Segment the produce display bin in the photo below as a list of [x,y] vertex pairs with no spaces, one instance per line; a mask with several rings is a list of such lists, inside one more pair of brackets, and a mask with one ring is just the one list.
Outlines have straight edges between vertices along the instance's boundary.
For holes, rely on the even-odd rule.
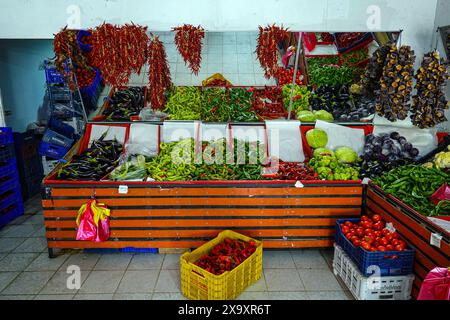
[[[183,293],[187,298],[195,300],[228,300],[236,298],[240,294],[250,285],[260,279],[262,274],[263,245],[262,242],[229,230],[226,230],[219,233],[217,237],[198,248],[192,252],[187,252],[180,257],[181,279],[181,289]],[[246,242],[254,241],[256,245],[256,251],[233,270],[227,271],[220,275],[215,275],[194,264],[199,258],[206,254],[216,245],[224,241],[225,238],[242,240]]]
[[338,244],[333,247],[335,248],[333,262],[333,271],[335,275],[340,277],[357,300],[409,300],[411,297],[411,290],[414,278],[412,274],[400,276],[370,277],[364,277],[350,258]]
[[379,275],[384,276],[388,276],[407,275],[412,273],[414,261],[414,249],[408,248],[403,251],[370,252],[360,247],[355,247],[345,236],[340,228],[340,224],[349,221],[353,223],[357,223],[361,220],[358,218],[355,219],[341,219],[336,221],[336,242],[352,259],[356,264],[363,276],[369,276],[375,272],[372,266],[375,266],[379,268]]
[[[424,216],[394,197],[387,194],[376,185],[370,184],[367,191],[366,204],[367,215],[377,214],[381,215],[384,220],[392,222],[400,236],[411,246],[416,250],[415,254],[414,271],[415,279],[413,284],[412,295],[415,299],[417,297],[423,280],[429,271],[438,266],[447,268],[450,264],[450,234],[445,230],[433,223]],[[439,247],[430,244],[430,239],[433,232],[442,236]]]

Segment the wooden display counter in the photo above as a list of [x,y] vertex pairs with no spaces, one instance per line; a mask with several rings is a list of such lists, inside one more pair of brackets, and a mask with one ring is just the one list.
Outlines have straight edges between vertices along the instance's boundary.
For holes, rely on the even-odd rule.
[[[430,270],[437,266],[442,267],[446,267],[450,266],[450,234],[411,208],[392,196],[385,193],[377,186],[370,185],[367,192],[366,207],[368,215],[379,214],[387,221],[391,221],[398,232],[416,251],[414,268],[415,278],[412,291],[412,295],[415,299],[419,292],[423,279]],[[441,234],[442,238],[439,248],[430,244],[431,233]]]
[[[329,247],[333,245],[336,219],[359,216],[361,212],[363,186],[356,181],[343,182],[303,181],[303,187],[295,187],[295,181],[238,181],[204,182],[130,182],[126,183],[108,182],[74,182],[45,180],[43,206],[49,253],[52,257],[54,248],[196,248],[217,235],[221,231],[227,229],[235,230],[248,236],[263,240],[265,248],[284,248]],[[109,241],[99,243],[83,241],[76,241],[76,215],[81,205],[87,202],[94,193],[99,201],[104,202],[111,210],[111,236]],[[128,194],[119,194],[118,189],[119,185],[128,185]]]

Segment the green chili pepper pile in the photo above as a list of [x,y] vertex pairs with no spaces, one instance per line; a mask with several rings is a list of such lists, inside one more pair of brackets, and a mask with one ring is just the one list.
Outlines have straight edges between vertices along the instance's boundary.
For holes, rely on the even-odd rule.
[[[235,140],[233,150],[227,144],[225,139],[218,140],[211,142],[202,142],[201,146],[196,146],[194,140],[191,138],[175,142],[167,143],[161,143],[159,155],[146,163],[146,167],[149,177],[157,181],[185,181],[208,180],[258,180],[263,179],[261,176],[261,165],[266,159],[262,156],[264,148],[260,147],[257,141],[253,144]],[[229,159],[234,159],[234,163],[230,163]]]
[[230,117],[232,121],[244,122],[259,121],[255,111],[252,110],[253,92],[247,90],[242,88],[234,88],[229,90],[229,99]]
[[79,155],[74,155],[71,161],[63,166],[58,172],[56,179],[61,180],[95,181],[102,179],[105,175],[116,167],[122,152],[122,146],[117,140],[109,141],[103,141],[105,134],[101,138],[93,141],[91,147]]
[[229,120],[230,115],[230,111],[227,103],[226,102],[226,91],[221,88],[206,88],[202,93],[202,120],[210,122],[225,122]]
[[359,180],[359,169],[351,166],[344,163],[339,162],[335,156],[318,156],[314,157],[309,161],[308,166],[313,169],[318,175],[320,179],[325,180]]
[[396,168],[373,180],[373,183],[381,187],[386,193],[390,194],[406,203],[420,213],[426,216],[432,216],[446,214],[450,212],[443,213],[444,209],[449,207],[443,201],[436,207],[430,200],[431,195],[445,182],[450,183],[450,175],[436,168],[428,168],[418,165],[409,165]]
[[109,179],[113,181],[123,181],[138,180],[143,181],[146,177],[146,169],[145,165],[146,163],[146,159],[144,155],[139,155],[134,158],[124,163],[113,170],[109,175]]
[[354,73],[352,68],[345,66],[324,65],[315,69],[310,71],[310,83],[315,86],[330,85],[347,85],[351,84],[354,80]]
[[349,66],[353,66],[362,62],[368,59],[369,57],[368,47],[363,47],[360,49],[341,54],[341,59],[342,65]]
[[191,87],[173,87],[169,98],[164,109],[165,112],[168,113],[171,120],[201,120],[201,103],[202,97],[201,92],[199,88]]

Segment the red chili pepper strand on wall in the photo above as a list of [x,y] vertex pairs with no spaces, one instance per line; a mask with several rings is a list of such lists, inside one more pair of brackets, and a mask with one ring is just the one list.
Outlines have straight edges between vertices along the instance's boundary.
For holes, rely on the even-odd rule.
[[189,67],[194,74],[197,75],[200,69],[201,59],[202,41],[205,35],[204,29],[200,26],[196,27],[189,24],[185,24],[179,27],[175,27],[172,29],[175,33],[175,43],[180,54],[183,58],[185,64],[189,63]]
[[279,42],[286,38],[288,35],[287,30],[282,27],[279,27],[274,24],[264,28],[259,25],[259,36],[258,34],[256,53],[260,62],[261,66],[264,70],[266,79],[269,79],[274,76],[275,76],[278,68],[278,49],[277,47]]
[[164,46],[162,42],[160,41],[158,36],[154,36],[150,41],[148,49],[149,78],[150,89],[149,93],[151,105],[153,109],[162,109],[165,103],[165,90],[171,86],[171,79],[169,66]]

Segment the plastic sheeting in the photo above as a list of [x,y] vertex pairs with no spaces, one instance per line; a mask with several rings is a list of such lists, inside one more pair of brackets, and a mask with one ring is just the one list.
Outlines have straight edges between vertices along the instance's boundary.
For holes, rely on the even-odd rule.
[[268,138],[268,157],[276,157],[287,162],[303,162],[305,159],[302,142],[300,127],[300,121],[273,120],[265,121]]

